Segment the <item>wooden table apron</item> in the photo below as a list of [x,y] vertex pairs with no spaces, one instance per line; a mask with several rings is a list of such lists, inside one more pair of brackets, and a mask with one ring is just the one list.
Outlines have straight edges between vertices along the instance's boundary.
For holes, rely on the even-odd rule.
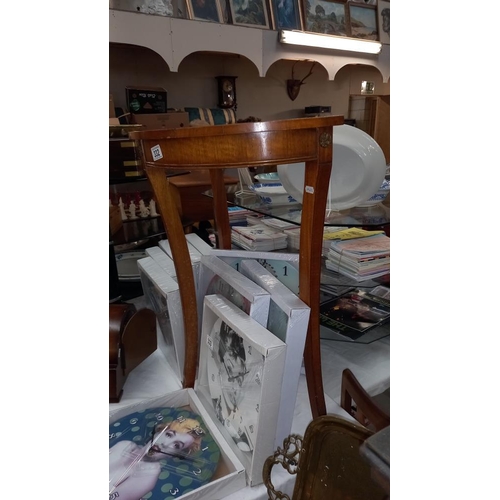
[[[223,177],[224,169],[305,162],[305,176],[300,241],[299,297],[311,308],[311,313],[304,354],[304,362],[309,396],[313,418],[327,413],[323,390],[319,328],[319,307],[322,239],[326,206],[332,164],[333,142],[332,126],[344,124],[342,115],[263,122],[201,127],[131,132],[130,138],[140,141],[144,168],[154,191],[171,247],[179,285],[184,320],[186,352],[183,387],[194,387],[198,360],[198,322],[194,279],[189,253],[177,207],[171,192],[171,187],[164,172],[165,168],[210,169],[214,205],[215,221],[219,236],[219,245],[226,249],[231,249],[231,229],[229,223],[226,192]],[[154,162],[151,150],[160,145],[162,157]]]

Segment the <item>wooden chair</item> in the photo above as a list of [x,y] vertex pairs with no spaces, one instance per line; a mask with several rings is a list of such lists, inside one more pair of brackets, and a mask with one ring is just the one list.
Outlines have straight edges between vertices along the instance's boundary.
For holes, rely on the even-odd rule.
[[271,477],[273,466],[280,463],[290,474],[297,474],[292,500],[382,500],[388,498],[388,494],[372,477],[371,467],[360,454],[360,446],[373,432],[335,415],[327,415],[313,419],[307,428],[303,439],[297,435],[292,435],[285,439],[283,448],[279,448],[265,463],[263,469],[263,478],[270,500],[278,499],[291,500],[288,495],[275,489]]
[[299,282],[300,286],[300,299],[312,308],[304,355],[304,360],[308,389],[313,417],[326,414],[326,407],[323,389],[319,328],[319,289],[320,283],[322,239],[330,175],[332,168],[333,126],[343,124],[343,116],[325,116],[319,117],[201,127],[138,131],[130,132],[130,139],[140,141],[143,165],[153,189],[170,243],[179,284],[185,332],[185,360],[183,382],[183,387],[194,387],[198,358],[198,316],[191,312],[197,310],[195,287],[190,258],[172,187],[165,174],[166,169],[176,168],[194,170],[209,169],[213,195],[215,220],[219,244],[222,248],[231,249],[231,235],[223,173],[225,168],[244,168],[305,162],[305,182],[300,240]]
[[365,390],[349,368],[343,369],[341,385],[341,407],[356,419],[360,423],[364,426],[375,431],[378,431],[390,425],[390,417]]

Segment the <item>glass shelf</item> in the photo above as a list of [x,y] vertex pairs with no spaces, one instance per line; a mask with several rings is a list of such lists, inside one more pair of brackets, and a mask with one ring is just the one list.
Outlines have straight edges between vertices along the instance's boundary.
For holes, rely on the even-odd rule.
[[[344,226],[349,227],[358,226],[375,228],[388,225],[390,224],[390,209],[381,203],[370,207],[357,207],[345,210],[338,211],[328,210],[325,215],[325,226]],[[228,204],[241,207],[263,215],[269,216],[274,218],[300,226],[301,222],[302,208],[302,204],[297,203],[277,206],[261,203],[260,198],[255,195],[236,195],[235,193],[227,192]],[[210,190],[203,193],[212,198],[212,191]]]
[[354,340],[348,338],[320,324],[320,339],[325,340],[337,341],[344,342],[362,344],[368,344],[389,336],[390,334],[390,323],[389,321],[381,325],[371,328],[358,338]]
[[[370,207],[357,207],[340,211],[326,210],[324,226],[363,227],[370,230],[381,229],[390,224],[390,208],[380,203]],[[297,203],[277,206],[262,203],[258,196],[251,194],[237,194],[233,192],[226,192],[228,205],[240,207],[262,215],[271,217],[301,226],[302,204]],[[380,285],[390,287],[390,274],[371,280],[360,282],[329,270],[325,266],[323,257],[321,273],[321,288],[320,292],[324,298],[331,295],[339,296],[354,288],[373,288]],[[362,344],[369,344],[390,335],[390,321],[384,324],[370,329],[360,337],[354,340],[340,334],[320,324],[320,339],[326,340]],[[212,190],[207,190],[204,195],[213,197]],[[288,252],[289,250],[283,249],[278,252]]]

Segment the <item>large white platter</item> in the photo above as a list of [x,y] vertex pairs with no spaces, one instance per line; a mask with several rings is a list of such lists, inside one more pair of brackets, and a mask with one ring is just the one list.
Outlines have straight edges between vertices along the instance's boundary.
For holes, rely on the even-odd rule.
[[[331,175],[327,209],[336,210],[343,210],[354,207],[368,200],[380,187],[385,176],[386,166],[385,157],[381,148],[373,138],[361,130],[349,125],[339,125],[333,127],[333,166]],[[302,203],[304,187],[305,162],[277,166],[279,178],[287,192],[295,198],[298,202]]]

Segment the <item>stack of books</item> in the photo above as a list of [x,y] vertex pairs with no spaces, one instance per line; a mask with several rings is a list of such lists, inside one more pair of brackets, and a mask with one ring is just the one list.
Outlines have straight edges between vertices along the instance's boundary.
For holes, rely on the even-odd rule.
[[287,248],[287,237],[283,232],[262,224],[256,224],[254,225],[244,227],[240,226],[232,227],[231,234],[232,243],[246,250],[263,251],[269,251]]
[[353,279],[357,282],[361,282],[389,274],[390,272],[390,238],[383,234],[378,234],[371,236],[345,240],[332,240],[330,246],[325,263],[328,270],[337,272]]
[[246,225],[246,220],[247,216],[251,213],[249,210],[239,207],[235,206],[229,206],[228,209],[229,220],[230,226],[237,225]]
[[[284,233],[288,236],[288,248],[292,251],[299,251],[300,243],[300,228],[295,225],[293,227],[284,229]],[[330,249],[331,237],[336,233],[346,228],[342,227],[332,226],[328,226],[324,228],[323,244],[322,255],[326,255]]]

